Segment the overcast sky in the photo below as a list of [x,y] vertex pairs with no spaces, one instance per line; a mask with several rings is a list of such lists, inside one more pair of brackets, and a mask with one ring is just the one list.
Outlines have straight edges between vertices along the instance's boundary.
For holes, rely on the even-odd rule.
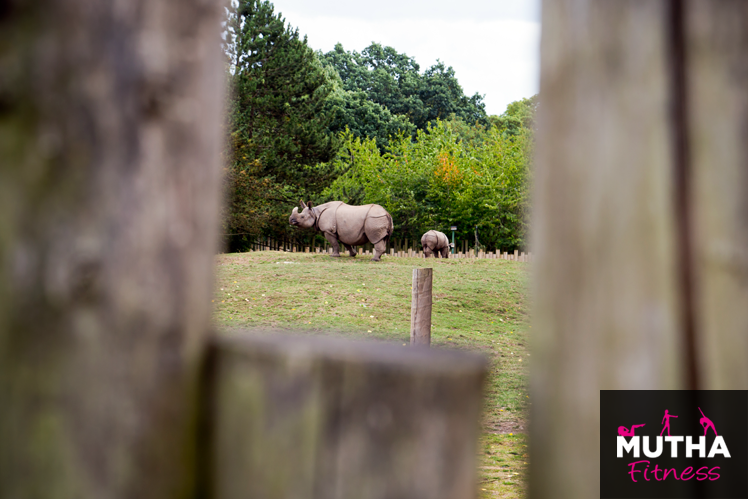
[[339,41],[348,50],[360,51],[373,42],[393,47],[399,52],[415,58],[422,71],[440,59],[448,66],[452,66],[461,85],[467,95],[483,94],[488,114],[502,114],[509,102],[537,94],[539,78],[540,0],[464,0],[460,2],[440,0],[382,0],[365,2],[354,0],[271,0],[290,25],[299,29],[301,35],[307,35],[309,44],[314,50],[331,51]]

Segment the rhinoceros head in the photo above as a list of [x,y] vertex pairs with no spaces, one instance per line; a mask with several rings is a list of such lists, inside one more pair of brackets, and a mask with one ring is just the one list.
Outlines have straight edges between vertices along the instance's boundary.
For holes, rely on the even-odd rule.
[[312,203],[308,202],[306,205],[303,200],[299,202],[303,211],[299,212],[297,207],[294,208],[288,222],[292,225],[304,228],[309,228],[313,226],[315,222],[315,218],[312,212]]

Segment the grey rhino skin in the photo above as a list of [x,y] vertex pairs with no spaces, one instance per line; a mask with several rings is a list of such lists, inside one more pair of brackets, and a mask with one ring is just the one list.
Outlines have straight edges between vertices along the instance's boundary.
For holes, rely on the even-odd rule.
[[338,240],[343,243],[351,256],[356,257],[356,247],[370,241],[374,246],[374,254],[373,261],[380,261],[380,257],[386,252],[387,243],[393,232],[393,221],[389,213],[381,206],[374,204],[359,206],[352,206],[339,201],[334,201],[315,206],[310,202],[306,204],[301,200],[301,213],[295,206],[289,219],[290,225],[306,228],[313,227],[322,232],[333,248],[333,257],[340,257]]
[[447,258],[450,250],[450,246],[448,238],[444,233],[434,230],[430,230],[423,235],[421,239],[422,248],[426,258],[433,255],[437,259],[440,254],[442,258]]

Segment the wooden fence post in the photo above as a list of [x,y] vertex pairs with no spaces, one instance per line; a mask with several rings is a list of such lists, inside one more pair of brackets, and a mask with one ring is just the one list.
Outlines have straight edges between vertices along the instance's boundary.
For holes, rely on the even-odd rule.
[[0,395],[0,498],[43,498],[174,499],[194,496],[198,378],[211,322],[212,271],[219,238],[224,73],[219,45],[221,12],[219,1],[186,0],[178,4],[157,0],[127,4],[70,0],[4,5],[0,17],[0,101]]
[[433,272],[433,268],[414,268],[412,276],[412,293],[411,316],[410,341],[411,345],[430,345],[431,331],[432,295]]
[[541,93],[544,102],[539,111],[533,219],[533,261],[536,293],[533,332],[532,415],[530,496],[534,499],[599,497],[599,390],[604,389],[748,389],[748,335],[748,278],[748,228],[745,124],[748,120],[748,63],[748,1],[670,0],[599,2],[584,0],[558,0],[543,3]]
[[212,356],[211,385],[213,393],[209,417],[213,431],[210,496],[215,499],[345,498],[368,499],[471,499],[476,497],[475,461],[479,414],[483,402],[481,386],[485,375],[486,361],[477,355],[437,349],[405,348],[399,345],[301,337],[261,336],[243,333],[219,336]]
[[698,309],[697,350],[699,357],[702,387],[706,389],[748,390],[748,364],[745,359],[748,351],[748,278],[748,259],[745,252],[748,247],[748,184],[746,126],[748,119],[748,104],[746,100],[748,39],[748,2],[714,2],[689,0],[685,20],[687,66],[684,77],[689,84],[688,111],[688,129],[692,176],[693,214],[692,219],[693,277],[699,288],[693,299]]

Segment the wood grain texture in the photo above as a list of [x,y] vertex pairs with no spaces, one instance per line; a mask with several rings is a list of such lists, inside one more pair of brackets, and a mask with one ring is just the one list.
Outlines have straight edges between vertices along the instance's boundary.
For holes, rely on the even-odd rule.
[[89,0],[6,1],[0,11],[0,305],[0,496],[11,498],[172,498],[192,495],[197,372],[209,324],[213,258],[216,248],[220,185],[220,134],[223,70],[219,48],[219,3],[211,0],[98,2]]
[[533,290],[535,298],[531,384],[531,498],[588,498],[599,497],[599,389],[677,389],[683,385],[675,249],[670,119],[670,90],[667,36],[667,2],[659,0],[633,0],[606,2],[586,0],[556,0],[543,3],[543,30],[541,48],[541,97],[533,208]]
[[433,288],[433,268],[414,268],[412,278],[412,295],[411,312],[410,345],[430,346],[431,340],[432,290]]
[[210,411],[215,443],[211,453],[212,497],[219,499],[347,499],[464,499],[476,497],[475,459],[482,386],[486,370],[485,359],[474,355],[397,345],[314,338],[267,336],[242,333],[219,337],[213,353],[212,385],[215,393]]
[[690,128],[689,140],[692,153],[695,267],[697,287],[697,305],[698,342],[703,386],[707,389],[748,389],[748,234],[748,3],[737,0],[696,1],[688,0],[686,24],[687,78],[689,89]]

